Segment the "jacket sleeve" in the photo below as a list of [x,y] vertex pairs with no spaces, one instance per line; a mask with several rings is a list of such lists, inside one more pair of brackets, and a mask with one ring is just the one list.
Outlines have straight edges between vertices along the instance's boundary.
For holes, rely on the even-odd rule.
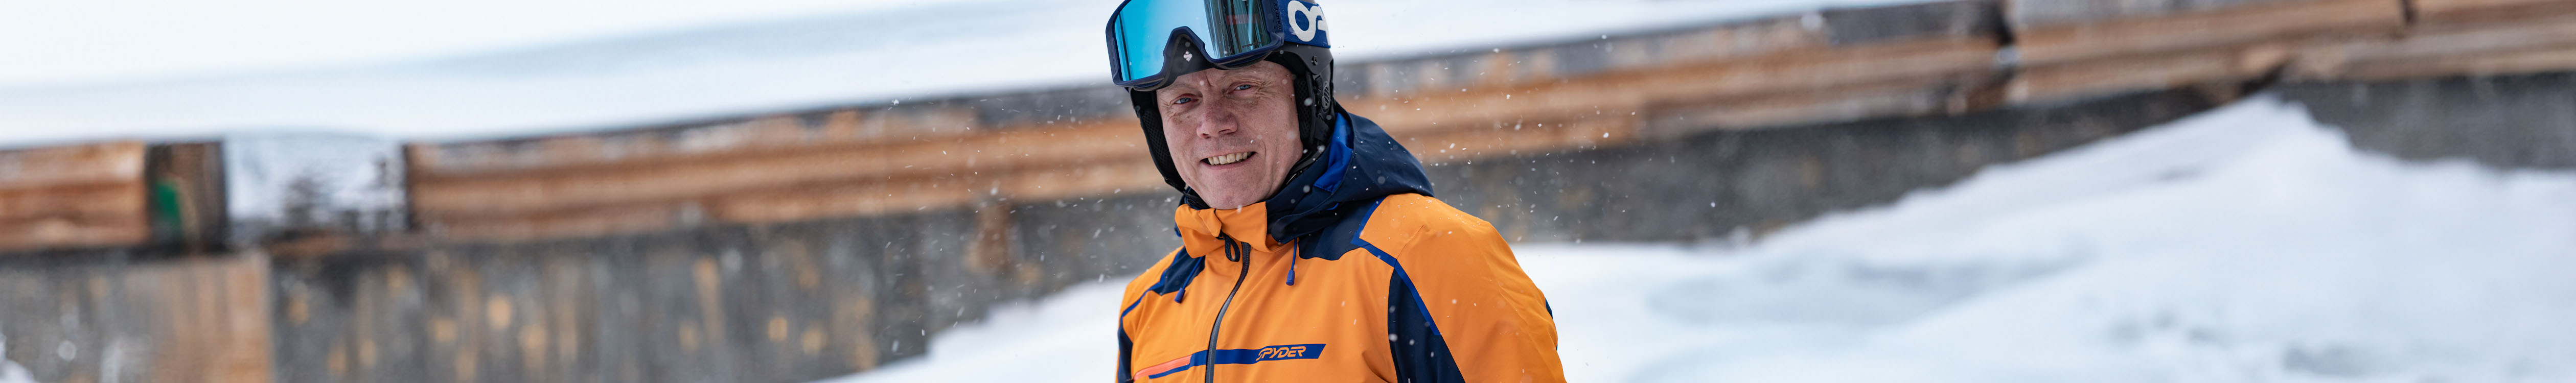
[[1388,326],[1399,382],[1564,382],[1553,318],[1544,296],[1521,268],[1505,241],[1486,222],[1462,215],[1455,225],[1435,224],[1390,258],[1401,261],[1395,276],[1390,278]]

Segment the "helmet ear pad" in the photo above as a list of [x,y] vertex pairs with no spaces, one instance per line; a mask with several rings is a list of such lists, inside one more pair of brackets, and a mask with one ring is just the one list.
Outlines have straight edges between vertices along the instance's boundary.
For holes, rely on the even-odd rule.
[[1290,43],[1283,46],[1264,59],[1282,65],[1293,75],[1298,106],[1301,140],[1306,149],[1297,168],[1301,170],[1329,143],[1340,114],[1333,90],[1335,77],[1334,60],[1328,48]]
[[[1287,180],[1299,179],[1322,156],[1339,121],[1340,107],[1333,97],[1333,59],[1328,48],[1289,42],[1262,59],[1284,66],[1292,76],[1302,149],[1300,157],[1279,187],[1262,199],[1266,200],[1289,188]],[[1182,193],[1182,202],[1195,209],[1210,208],[1179,175],[1176,163],[1169,153],[1168,144],[1164,139],[1159,104],[1154,92],[1129,89],[1130,101],[1146,139],[1149,152],[1166,183]],[[1204,57],[1189,61],[1204,62]]]

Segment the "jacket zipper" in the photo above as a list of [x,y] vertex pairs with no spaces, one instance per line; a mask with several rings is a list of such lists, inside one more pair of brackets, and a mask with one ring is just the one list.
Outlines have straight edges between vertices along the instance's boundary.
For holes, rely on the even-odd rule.
[[[1220,235],[1220,239],[1224,241],[1224,247],[1225,253],[1229,260],[1239,262],[1241,269],[1227,297],[1221,304],[1220,309],[1215,317],[1210,329],[1208,345],[1203,354],[1206,362],[1203,382],[1214,383],[1214,369],[1217,364],[1215,352],[1218,346],[1218,337],[1225,314],[1230,309],[1231,301],[1239,291],[1245,279],[1248,279],[1249,263],[1247,254],[1238,254],[1237,241],[1227,236]],[[1248,243],[1242,246],[1248,247]]]

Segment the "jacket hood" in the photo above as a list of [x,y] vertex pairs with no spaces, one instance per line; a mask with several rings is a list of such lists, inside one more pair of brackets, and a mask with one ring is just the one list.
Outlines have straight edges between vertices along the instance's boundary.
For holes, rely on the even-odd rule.
[[[1419,160],[1371,120],[1336,109],[1341,115],[1330,131],[1332,135],[1312,165],[1291,174],[1279,191],[1267,199],[1240,209],[1224,210],[1203,208],[1184,203],[1176,212],[1176,226],[1186,234],[1194,232],[1202,237],[1228,235],[1263,249],[1325,231],[1356,211],[1385,196],[1412,193],[1431,195],[1432,190]],[[1257,227],[1243,227],[1255,222],[1262,223]]]

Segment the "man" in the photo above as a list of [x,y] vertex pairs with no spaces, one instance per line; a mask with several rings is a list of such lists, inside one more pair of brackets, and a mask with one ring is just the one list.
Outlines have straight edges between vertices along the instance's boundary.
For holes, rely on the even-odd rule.
[[1112,17],[1108,31],[1115,83],[1128,88],[1150,151],[1166,181],[1183,195],[1174,220],[1183,245],[1130,283],[1121,304],[1119,382],[1563,382],[1552,315],[1543,295],[1524,274],[1502,237],[1487,223],[1434,199],[1419,162],[1372,121],[1349,114],[1332,98],[1332,66],[1324,19],[1313,3],[1299,0],[1127,0]]

